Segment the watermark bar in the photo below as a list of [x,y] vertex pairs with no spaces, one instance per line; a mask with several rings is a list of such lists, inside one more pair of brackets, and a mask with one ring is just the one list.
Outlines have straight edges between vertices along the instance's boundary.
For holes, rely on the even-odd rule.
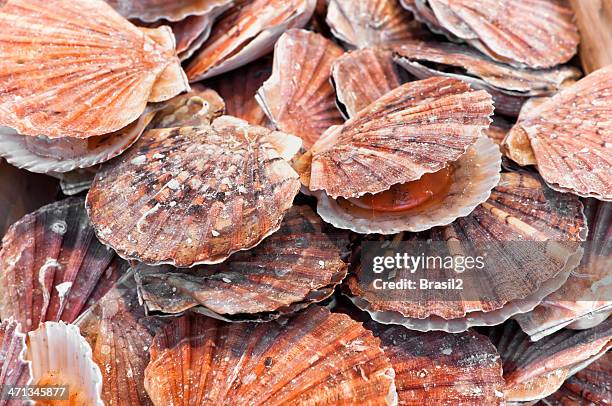
[[29,400],[40,401],[63,400],[69,400],[69,385],[25,385],[21,386],[13,385],[3,385],[0,391],[0,400],[15,401],[24,401]]

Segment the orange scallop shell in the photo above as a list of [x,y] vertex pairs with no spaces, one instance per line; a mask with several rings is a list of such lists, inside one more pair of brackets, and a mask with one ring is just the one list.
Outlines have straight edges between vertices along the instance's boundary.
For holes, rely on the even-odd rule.
[[299,136],[303,141],[304,148],[309,149],[330,126],[343,123],[342,117],[336,105],[336,96],[330,81],[332,63],[343,53],[342,48],[319,34],[299,29],[292,29],[282,35],[275,46],[273,71],[271,76],[258,91],[257,96],[259,102],[266,113],[279,130]]
[[312,157],[309,190],[323,190],[332,198],[342,197],[347,198],[358,197],[367,193],[377,193],[387,190],[393,185],[417,180],[424,174],[438,171],[461,156],[476,142],[482,131],[488,127],[493,109],[491,96],[483,91],[473,91],[467,83],[451,78],[434,77],[426,80],[406,83],[386,94],[358,113],[342,126],[335,126],[325,132],[309,152]]
[[42,134],[50,138],[67,137],[83,138],[111,133],[119,130],[136,120],[143,112],[148,101],[163,101],[189,88],[174,50],[174,38],[168,26],[157,29],[139,29],[125,20],[102,0],[9,0],[0,10],[0,55],[3,62],[0,68],[0,124],[16,129],[20,134],[36,136]]
[[554,189],[606,201],[612,201],[612,115],[610,114],[612,101],[612,66],[607,66],[590,74],[572,86],[563,90],[523,115],[510,133],[527,135],[537,163],[538,170],[546,182]]
[[162,19],[170,21],[177,21],[182,20],[190,16],[203,16],[215,12],[218,8],[222,8],[226,9],[233,4],[234,0],[175,0],[171,1],[165,0],[105,0],[117,11],[126,18],[131,19],[137,19],[146,22],[153,22]]
[[21,323],[24,331],[36,329],[40,322],[61,320],[71,323],[94,301],[101,297],[128,268],[128,264],[97,240],[87,217],[83,198],[70,198],[46,206],[24,217],[12,226],[4,237],[0,257],[0,316],[3,320],[12,316]]
[[335,286],[346,276],[347,264],[342,261],[343,254],[347,253],[349,242],[347,233],[326,227],[319,217],[307,206],[293,206],[286,214],[279,230],[265,240],[253,250],[236,253],[223,263],[215,266],[203,266],[187,270],[168,267],[152,267],[141,264],[134,266],[140,296],[149,312],[178,313],[191,308],[201,313],[228,320],[276,317],[305,307],[311,303],[323,300],[332,295]]
[[147,131],[128,152],[99,171],[87,197],[88,212],[99,239],[114,249],[124,258],[133,259],[153,265],[166,264],[182,267],[222,262],[234,252],[252,248],[279,228],[284,214],[290,207],[300,187],[299,178],[284,158],[290,159],[300,147],[300,141],[295,137],[250,125],[245,121],[228,116],[224,116],[213,121],[211,125],[153,130]]
[[[6,387],[23,385],[27,382],[28,376],[27,372],[28,364],[25,359],[26,351],[26,336],[21,330],[21,324],[12,318],[8,318],[3,320],[0,324],[0,390]],[[0,406],[7,406],[9,402],[7,399],[0,399]]]
[[244,405],[248,404],[285,405],[315,404],[320,405],[348,404],[375,405],[397,404],[397,396],[394,384],[394,371],[381,349],[379,340],[361,325],[345,315],[330,312],[324,308],[315,306],[284,323],[226,323],[194,314],[185,315],[168,324],[156,335],[150,351],[152,358],[145,372],[145,387],[155,405],[182,404],[215,405]]

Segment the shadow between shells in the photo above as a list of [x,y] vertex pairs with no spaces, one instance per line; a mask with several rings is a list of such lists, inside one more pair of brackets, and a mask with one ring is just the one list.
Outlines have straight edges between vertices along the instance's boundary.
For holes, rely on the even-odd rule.
[[[612,63],[583,71],[575,57],[591,51],[586,34],[578,32],[572,2],[564,0],[139,0],[0,0],[0,160],[0,190],[7,193],[0,207],[6,228],[0,251],[0,404],[135,405],[399,405],[609,404],[612,291]],[[392,260],[399,255],[445,258],[485,258],[485,266],[460,272],[455,264],[408,268]],[[68,386],[67,399],[46,399],[33,391],[22,396],[9,389],[25,385]],[[436,287],[400,288],[414,278],[440,282],[462,279],[462,289]],[[56,191],[43,200],[40,180],[50,176]],[[372,252],[390,264],[375,272]]]

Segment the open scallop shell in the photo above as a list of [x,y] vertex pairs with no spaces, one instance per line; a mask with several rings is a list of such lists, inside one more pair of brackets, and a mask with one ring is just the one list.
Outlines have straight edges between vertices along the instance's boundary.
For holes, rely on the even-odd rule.
[[[25,359],[26,351],[26,336],[21,330],[21,324],[12,318],[3,320],[0,324],[0,390],[6,387],[23,385],[27,382],[28,374],[24,372],[28,370],[28,364]],[[0,399],[0,406],[6,406],[9,402],[5,399]]]
[[373,47],[389,47],[425,35],[426,31],[412,18],[411,14],[402,9],[396,0],[364,0],[356,2],[352,0],[330,0],[326,20],[335,37],[350,45],[358,48]]
[[259,105],[255,97],[258,90],[270,75],[272,71],[272,62],[271,58],[262,58],[258,60],[238,69],[217,77],[213,80],[206,83],[218,92],[225,102],[226,106],[226,114],[245,120],[251,124],[263,126],[270,128],[274,127],[263,110]]
[[612,201],[612,116],[610,110],[612,103],[612,66],[607,66],[590,74],[572,86],[563,90],[523,115],[510,133],[516,136],[522,135],[527,137],[536,160],[538,170],[546,182],[554,189],[564,192],[569,192],[585,197],[593,197],[600,200]]
[[316,0],[247,0],[241,2],[222,17],[215,26],[210,37],[200,50],[193,57],[187,67],[186,71],[190,81],[197,81],[215,76],[243,66],[269,53],[280,35],[289,28],[301,27],[307,23],[311,16],[316,5]]
[[94,301],[103,295],[127,269],[128,264],[97,240],[87,217],[83,198],[70,198],[44,207],[26,216],[11,226],[4,238],[0,255],[0,318],[4,319],[13,317],[21,323],[24,331],[29,331],[37,328],[39,322],[60,320],[72,322]]
[[334,287],[346,277],[347,265],[341,258],[348,250],[349,241],[347,233],[331,229],[307,206],[293,206],[286,214],[280,229],[252,250],[235,254],[223,263],[215,266],[206,266],[185,270],[168,267],[152,267],[141,264],[134,266],[139,287],[139,294],[149,312],[178,313],[191,308],[201,313],[233,320],[237,318],[274,317],[325,299],[333,293]]
[[155,333],[163,323],[161,320],[145,316],[144,308],[139,304],[133,274],[129,272],[93,306],[79,317],[75,323],[80,328],[81,333],[90,345],[94,362],[99,366],[102,376],[102,400],[108,405],[148,405],[152,404],[144,388],[144,372],[149,360],[149,350]]
[[433,31],[446,34],[450,39],[462,39],[494,59],[519,66],[524,65],[534,68],[548,68],[568,61],[575,55],[579,41],[578,31],[573,21],[573,12],[567,1],[529,0],[402,0],[403,5],[415,13],[417,18],[427,23]]
[[110,134],[95,136],[83,139],[69,137],[55,138],[24,136],[9,127],[0,127],[0,154],[10,163],[15,166],[32,172],[43,173],[62,173],[72,171],[79,168],[87,168],[109,160],[114,157],[119,155],[136,142],[153,118],[156,111],[148,106],[142,116],[133,123],[122,129]]
[[155,129],[178,127],[197,126],[203,124],[210,124],[214,119],[219,117],[224,114],[225,106],[225,102],[215,91],[200,84],[194,84],[189,92],[175,97],[164,105],[163,109],[159,111],[149,128],[157,128]]
[[222,262],[234,252],[252,248],[279,228],[284,214],[290,207],[300,187],[299,178],[284,158],[289,159],[298,151],[301,143],[297,137],[250,125],[245,121],[228,116],[224,116],[213,121],[211,125],[153,130],[146,132],[128,152],[99,171],[87,197],[87,209],[99,240],[115,249],[123,258],[137,260],[152,265],[167,264],[182,267]]
[[335,61],[332,67],[332,77],[338,100],[345,108],[350,118],[376,100],[397,87],[403,82],[393,61],[392,52],[378,49],[361,49],[344,54]]
[[485,90],[491,94],[495,101],[496,112],[516,117],[519,113],[522,105],[528,97],[552,95],[560,89],[572,83],[578,78],[580,73],[576,68],[567,66],[543,70],[516,68],[494,61],[465,45],[437,42],[409,41],[395,48],[397,62],[409,72],[420,79],[440,75],[452,77],[467,81],[475,88]]
[[455,169],[453,176],[453,180],[448,193],[441,201],[426,205],[418,211],[390,213],[372,211],[343,206],[323,193],[318,193],[317,211],[324,220],[338,228],[351,230],[358,233],[367,234],[371,233],[386,234],[393,234],[404,231],[416,232],[450,224],[458,218],[468,215],[479,205],[488,199],[492,190],[500,180],[501,155],[497,146],[487,136],[481,136],[468,150],[465,154],[452,164]]
[[[491,193],[489,200],[478,207],[469,216],[458,219],[450,226],[433,229],[422,235],[398,235],[394,241],[449,241],[448,246],[453,253],[470,251],[470,255],[496,258],[494,262],[489,261],[482,270],[474,269],[470,272],[482,272],[482,276],[472,275],[462,291],[441,291],[437,292],[416,290],[405,291],[406,300],[390,299],[380,295],[385,293],[364,289],[360,276],[364,270],[358,262],[346,281],[355,304],[370,313],[374,320],[387,324],[400,324],[420,331],[441,330],[452,332],[464,331],[471,326],[499,324],[514,314],[531,310],[546,296],[561,286],[578,263],[582,255],[581,241],[586,238],[586,226],[581,203],[575,196],[555,192],[547,188],[537,176],[524,172],[502,173],[500,183]],[[444,280],[456,277],[454,270],[441,270],[427,269],[429,280]],[[406,277],[407,270],[397,270],[392,279],[398,281]],[[464,291],[483,299],[462,299]],[[496,243],[507,243],[495,250]],[[466,286],[471,281],[477,286]],[[448,253],[435,253],[445,257]]]
[[152,22],[163,19],[169,21],[179,21],[191,16],[206,16],[214,13],[218,13],[218,9],[226,9],[233,4],[233,0],[175,0],[171,1],[163,0],[105,0],[123,16],[129,19],[137,19],[146,22]]
[[138,119],[144,111],[148,101],[156,102],[168,99],[189,88],[174,50],[174,38],[168,26],[157,29],[139,29],[125,20],[102,0],[9,0],[0,10],[0,39],[5,45],[0,53],[2,64],[0,83],[0,124],[13,128],[21,134],[35,136],[42,134],[50,138],[69,137],[84,138],[112,133],[121,129]]
[[151,350],[151,361],[145,372],[145,387],[155,405],[181,404],[218,405],[262,404],[271,405],[300,404],[329,405],[347,403],[370,405],[397,404],[393,369],[379,346],[380,342],[360,324],[341,314],[331,313],[326,309],[316,306],[283,323],[226,323],[194,314],[182,316],[166,326],[156,335]]
[[598,326],[588,330],[577,331],[573,330],[561,330],[536,342],[532,342],[527,334],[523,333],[515,322],[511,321],[501,326],[492,329],[487,333],[501,356],[504,370],[505,388],[505,397],[507,402],[523,402],[541,399],[555,392],[568,377],[583,369],[596,360],[604,355],[612,345],[612,320],[608,320]]
[[332,63],[343,53],[342,48],[319,34],[299,29],[292,29],[283,34],[276,43],[272,76],[264,82],[257,94],[257,99],[268,116],[279,130],[299,136],[303,141],[304,148],[309,149],[329,126],[343,123],[342,117],[336,105],[336,96],[330,81]]
[[515,316],[523,331],[530,335],[532,340],[537,340],[566,326],[584,329],[592,327],[607,319],[612,312],[612,282],[609,277],[612,261],[612,203],[599,202],[591,198],[587,203],[587,218],[589,226],[589,233],[588,240],[585,246],[585,253],[580,265],[573,271],[565,284],[557,291],[546,297],[540,305],[530,312]]
[[486,337],[472,331],[456,334],[437,332],[423,333],[409,330],[401,326],[386,326],[373,322],[367,322],[365,327],[381,340],[383,351],[389,359],[395,371],[395,382],[398,395],[398,404],[404,405],[447,404],[476,405],[503,405],[503,389],[502,364],[496,349]]
[[485,91],[473,91],[467,83],[451,78],[436,77],[425,80],[407,83],[389,92],[355,115],[342,126],[335,126],[325,132],[308,153],[312,157],[309,184],[310,191],[324,190],[330,197],[356,198],[367,193],[375,194],[387,190],[393,185],[417,180],[425,174],[441,170],[449,163],[457,160],[474,144],[484,129],[488,127],[493,109],[492,98]]
[[56,385],[67,386],[68,398],[67,404],[78,406],[104,406],[101,396],[102,382],[102,376],[99,368],[92,359],[92,349],[80,334],[78,328],[74,325],[48,321],[41,324],[37,330],[31,331],[28,335],[27,358],[30,363],[30,378],[29,385],[52,386]]

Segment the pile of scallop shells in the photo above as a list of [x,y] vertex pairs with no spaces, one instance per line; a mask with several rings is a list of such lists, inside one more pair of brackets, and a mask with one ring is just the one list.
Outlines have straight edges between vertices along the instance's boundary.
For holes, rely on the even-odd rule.
[[[581,39],[572,6],[564,0],[0,0],[0,162],[0,277],[0,391],[24,385],[69,385],[69,400],[29,399],[38,404],[103,405],[390,405],[611,404],[612,271],[612,64],[584,73],[576,56]],[[391,248],[403,242],[460,242],[465,251],[476,252],[486,245],[497,261],[478,273],[482,300],[409,291],[390,301],[363,289],[362,243],[377,241]],[[533,242],[528,254],[500,248],[509,241]],[[1,397],[0,405],[28,403]]]

